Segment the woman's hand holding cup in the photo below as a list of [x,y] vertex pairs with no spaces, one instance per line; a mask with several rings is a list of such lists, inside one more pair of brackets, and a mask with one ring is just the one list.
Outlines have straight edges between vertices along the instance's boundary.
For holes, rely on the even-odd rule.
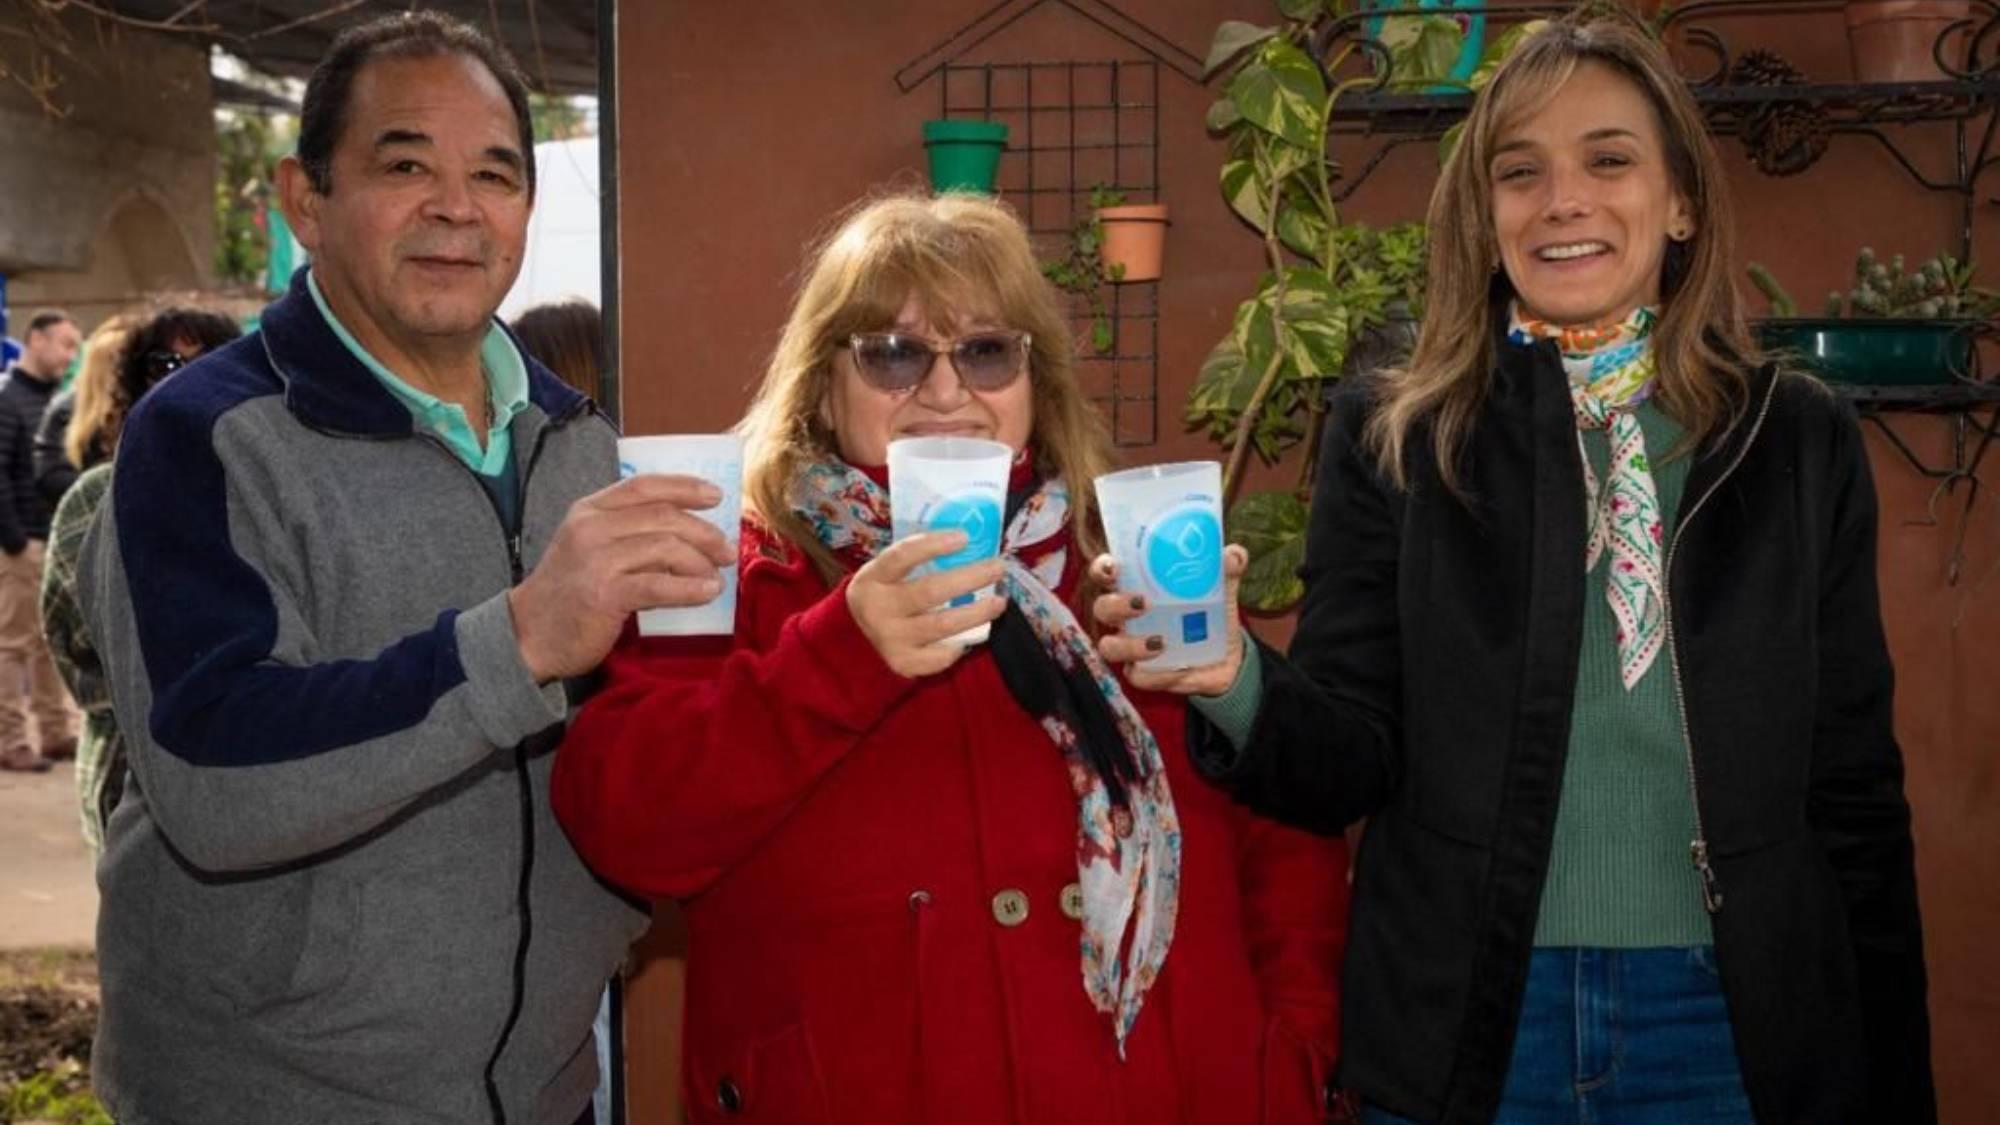
[[1097,597],[1092,604],[1093,617],[1106,630],[1098,642],[1099,653],[1107,662],[1123,666],[1129,682],[1137,688],[1187,695],[1222,695],[1233,685],[1243,660],[1245,641],[1237,600],[1240,583],[1249,563],[1246,549],[1233,543],[1223,550],[1227,639],[1226,655],[1220,661],[1195,667],[1165,670],[1148,669],[1140,663],[1161,653],[1165,640],[1158,636],[1137,636],[1124,632],[1126,624],[1141,616],[1147,609],[1141,595],[1114,589],[1118,576],[1118,563],[1109,553],[1098,556],[1091,564],[1091,573],[1098,584],[1111,590]]
[[961,531],[919,534],[898,541],[862,567],[849,579],[845,601],[861,629],[893,672],[911,679],[944,671],[960,660],[969,649],[948,639],[1001,616],[1007,601],[997,594],[980,598],[969,605],[940,609],[955,600],[995,584],[1003,574],[1003,564],[995,558],[929,574],[911,582],[909,575],[923,565],[965,549],[968,537]]

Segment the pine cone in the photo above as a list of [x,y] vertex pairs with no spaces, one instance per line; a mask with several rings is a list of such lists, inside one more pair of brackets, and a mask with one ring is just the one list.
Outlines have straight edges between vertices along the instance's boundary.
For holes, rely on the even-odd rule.
[[[1759,107],[1744,120],[1741,132],[1749,156],[1761,172],[1774,176],[1794,175],[1806,169],[1824,154],[1830,138],[1825,114],[1821,108],[1802,102],[1774,102]],[[1745,53],[1730,70],[1729,82],[1733,85],[1786,86],[1806,83],[1806,76],[1775,52],[1759,49]]]
[[1728,80],[1731,85],[1779,85],[1804,84],[1807,77],[1775,52],[1759,49],[1748,52],[1739,59],[1732,69]]
[[1807,169],[1824,154],[1829,144],[1830,132],[1824,115],[1817,108],[1799,103],[1786,103],[1767,107],[1759,113],[1744,136],[1749,155],[1759,170],[1768,175],[1779,176],[1794,175]]

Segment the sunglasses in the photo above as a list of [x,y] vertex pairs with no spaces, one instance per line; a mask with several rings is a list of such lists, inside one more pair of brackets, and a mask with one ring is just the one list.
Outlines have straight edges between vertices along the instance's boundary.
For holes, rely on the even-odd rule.
[[1031,334],[1020,331],[985,331],[965,335],[940,346],[923,337],[899,332],[858,333],[850,336],[843,346],[851,350],[858,372],[871,387],[900,395],[914,391],[928,376],[937,356],[946,354],[964,385],[975,392],[994,392],[1008,387],[1026,371]]
[[147,376],[150,380],[157,381],[186,365],[190,361],[176,352],[168,350],[149,352],[143,360]]

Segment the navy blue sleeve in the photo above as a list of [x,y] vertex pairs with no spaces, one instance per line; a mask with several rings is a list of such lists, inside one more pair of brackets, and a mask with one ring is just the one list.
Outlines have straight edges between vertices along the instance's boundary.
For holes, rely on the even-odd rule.
[[215,444],[217,422],[244,397],[224,373],[210,371],[199,387],[191,380],[149,396],[128,422],[114,472],[111,502],[85,548],[86,613],[100,642],[137,773],[155,817],[179,849],[200,867],[234,870],[288,862],[352,839],[504,747],[562,720],[561,694],[540,690],[521,664],[504,593],[462,612],[442,611],[432,623],[365,658],[316,661],[313,637],[299,635],[313,615],[287,603],[282,585],[266,579],[272,553],[307,549],[291,542],[239,543],[232,535],[231,505],[257,505],[254,482],[233,478]]

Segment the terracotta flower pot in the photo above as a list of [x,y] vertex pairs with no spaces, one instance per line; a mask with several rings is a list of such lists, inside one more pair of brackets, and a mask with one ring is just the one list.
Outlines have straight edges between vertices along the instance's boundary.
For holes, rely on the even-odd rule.
[[[1848,0],[1844,10],[1855,74],[1858,81],[1894,83],[1948,80],[1951,76],[1940,70],[1933,50],[1947,25],[1970,18],[1969,0]],[[1953,34],[1945,44],[1944,57],[1962,66],[1968,28]]]
[[[1153,281],[1161,276],[1166,228],[1169,224],[1168,209],[1164,203],[1100,208],[1095,213],[1103,227],[1103,240],[1100,253],[1106,267],[1108,279],[1124,282]],[[1124,266],[1122,275],[1113,267]]]

